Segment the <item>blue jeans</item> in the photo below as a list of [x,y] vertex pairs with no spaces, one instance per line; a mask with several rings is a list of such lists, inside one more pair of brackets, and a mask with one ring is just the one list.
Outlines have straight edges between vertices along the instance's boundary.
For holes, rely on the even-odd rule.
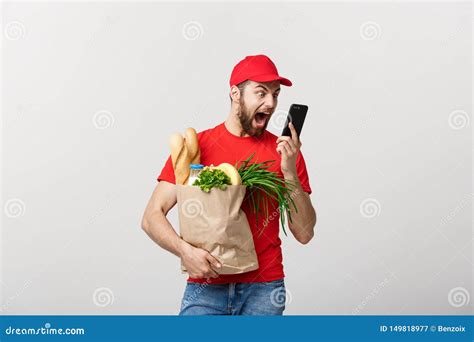
[[214,284],[188,282],[185,291],[181,304],[180,315],[282,315],[285,308],[286,296],[286,292],[283,278],[275,281],[266,282],[244,283]]

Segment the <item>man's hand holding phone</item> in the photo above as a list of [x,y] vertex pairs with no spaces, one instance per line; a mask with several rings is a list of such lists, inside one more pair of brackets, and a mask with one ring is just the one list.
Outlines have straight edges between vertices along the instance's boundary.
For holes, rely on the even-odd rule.
[[283,174],[285,178],[293,178],[297,177],[296,161],[300,148],[302,144],[299,138],[295,128],[292,122],[289,122],[288,126],[291,133],[291,137],[286,136],[282,136],[278,137],[277,141],[277,146],[276,150],[281,156],[281,169]]
[[300,136],[305,119],[308,110],[308,106],[299,104],[291,104],[285,126],[281,135],[277,140],[277,151],[281,156],[281,169],[285,179],[290,179],[297,180],[297,174],[296,161],[301,145]]

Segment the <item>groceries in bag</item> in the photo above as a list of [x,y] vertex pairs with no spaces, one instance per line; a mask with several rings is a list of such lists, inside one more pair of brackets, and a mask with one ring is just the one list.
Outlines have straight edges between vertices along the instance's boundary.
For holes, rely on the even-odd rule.
[[[246,216],[241,207],[244,200],[249,200],[258,222],[258,215],[269,217],[269,203],[277,202],[279,206],[271,208],[280,212],[282,226],[285,233],[285,215],[291,223],[291,209],[297,210],[295,204],[290,194],[295,185],[279,177],[277,173],[267,170],[274,161],[268,161],[261,163],[251,163],[254,154],[234,167],[229,163],[222,163],[216,166],[212,165],[192,165],[200,163],[200,152],[197,136],[194,129],[188,128],[184,137],[177,133],[172,135],[170,139],[171,155],[176,179],[178,212],[181,237],[193,246],[205,249],[221,263],[222,267],[216,271],[220,274],[236,274],[258,269],[258,261],[254,245],[252,233]],[[265,226],[259,228],[262,233]],[[180,267],[185,271],[184,265]]]

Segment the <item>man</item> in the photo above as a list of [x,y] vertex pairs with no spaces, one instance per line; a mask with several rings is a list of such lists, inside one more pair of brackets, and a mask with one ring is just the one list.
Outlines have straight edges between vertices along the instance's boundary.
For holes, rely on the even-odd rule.
[[[257,225],[256,216],[245,202],[242,206],[250,225],[254,240],[259,266],[257,270],[235,275],[219,275],[220,262],[205,250],[192,246],[179,237],[165,216],[177,201],[174,173],[170,156],[158,178],[158,182],[145,211],[142,222],[142,228],[158,245],[179,257],[189,273],[189,277],[180,309],[180,315],[282,315],[285,304],[285,291],[279,223],[279,212],[273,213],[270,218],[263,218],[261,214]],[[292,211],[292,222],[288,225],[295,238],[302,244],[306,244],[313,238],[316,215],[309,196],[311,192],[306,165],[300,150],[301,144],[294,128],[291,124],[292,137],[276,136],[266,130],[271,116],[277,107],[280,85],[291,86],[291,81],[280,76],[274,63],[265,55],[248,56],[234,67],[230,80],[231,110],[225,122],[198,134],[199,144],[201,151],[201,163],[205,165],[216,165],[225,162],[232,164],[246,159],[255,152],[254,162],[262,162],[268,160],[276,160],[270,170],[279,173],[280,177],[297,183],[291,195],[299,212]],[[262,235],[256,228],[265,226]]]

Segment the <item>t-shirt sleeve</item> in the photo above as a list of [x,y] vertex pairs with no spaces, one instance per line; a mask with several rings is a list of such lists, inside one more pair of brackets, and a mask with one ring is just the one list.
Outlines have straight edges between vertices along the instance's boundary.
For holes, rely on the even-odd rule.
[[298,155],[296,163],[297,170],[298,176],[302,189],[309,194],[311,194],[312,190],[310,185],[309,178],[304,158],[301,152]]
[[163,180],[174,184],[176,183],[174,171],[171,158],[171,154],[165,163],[165,164],[160,174],[157,179],[157,181],[161,181]]

